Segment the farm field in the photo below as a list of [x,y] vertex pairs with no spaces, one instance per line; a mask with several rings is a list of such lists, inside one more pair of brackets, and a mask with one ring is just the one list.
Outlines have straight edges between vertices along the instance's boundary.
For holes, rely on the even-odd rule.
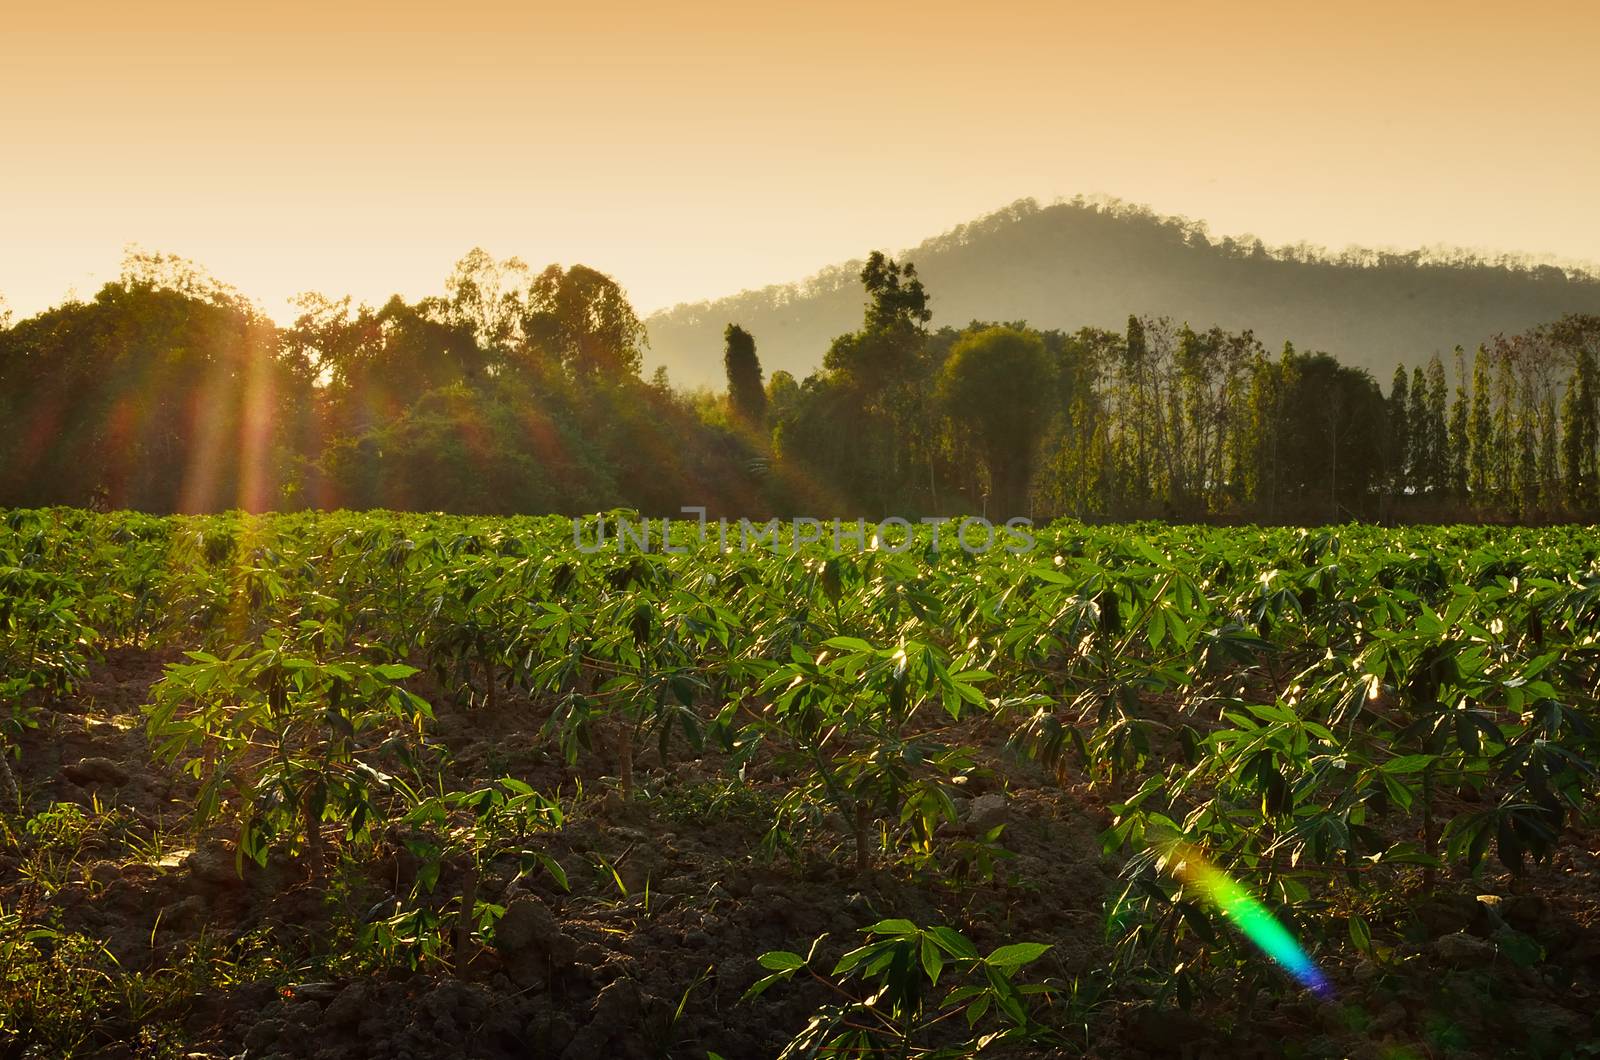
[[1580,1057],[1600,1054],[1600,873],[1594,708],[1600,689],[1600,538],[1588,527],[1236,528],[1058,523],[1032,529],[1032,550],[971,553],[919,526],[911,540],[725,550],[681,523],[674,553],[578,548],[571,520],[344,512],[170,517],[46,508],[2,513],[0,562],[0,1057],[115,1056],[383,1057],[1160,1056]]

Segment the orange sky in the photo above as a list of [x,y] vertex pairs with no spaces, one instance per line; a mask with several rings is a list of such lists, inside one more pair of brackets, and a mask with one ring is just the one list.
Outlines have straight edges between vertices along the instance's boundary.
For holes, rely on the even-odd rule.
[[1105,193],[1208,221],[1215,232],[1336,246],[1456,244],[1600,261],[1600,79],[1593,64],[1600,9],[1582,2],[1185,3],[719,2],[393,2],[236,4],[59,0],[0,9],[0,297],[27,313],[112,277],[126,243],[193,257],[285,319],[289,295],[309,288],[373,299],[438,291],[451,263],[474,244],[536,264],[584,262],[616,275],[643,310],[798,277],[876,247],[901,248],[1019,197]]

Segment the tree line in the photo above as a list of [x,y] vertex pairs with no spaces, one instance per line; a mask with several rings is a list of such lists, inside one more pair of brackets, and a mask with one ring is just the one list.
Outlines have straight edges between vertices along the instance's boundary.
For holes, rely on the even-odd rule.
[[0,506],[63,504],[169,511],[359,507],[487,513],[588,512],[623,506],[663,515],[694,504],[723,515],[907,516],[976,513],[997,517],[1286,521],[1591,518],[1597,509],[1595,356],[1600,347],[1600,317],[1577,315],[1397,369],[1386,394],[1368,371],[1289,344],[1271,352],[1248,331],[1200,330],[1160,316],[1131,316],[1123,329],[1040,330],[1014,319],[933,328],[932,298],[914,264],[874,253],[861,268],[861,323],[830,342],[815,373],[762,372],[758,334],[738,320],[725,324],[721,362],[727,390],[676,391],[663,372],[642,376],[648,332],[614,279],[583,265],[537,269],[478,250],[459,261],[439,296],[372,306],[315,294],[300,297],[295,320],[278,327],[247,299],[180,258],[136,253],[96,296],[0,325],[0,414],[11,427],[0,440]]
[[1600,316],[1573,315],[1453,356],[1454,379],[1437,353],[1409,369],[1399,365],[1387,395],[1371,374],[1324,353],[1266,349],[1249,331],[1203,330],[1160,317],[1130,317],[1125,329],[1034,330],[1022,322],[974,322],[963,328],[928,329],[929,298],[914,268],[874,254],[860,274],[869,299],[861,329],[834,340],[819,371],[798,384],[788,373],[776,372],[766,391],[774,448],[870,511],[952,509],[1093,519],[1339,521],[1348,519],[1544,521],[1591,517],[1597,508],[1595,356],[1600,347]]
[[777,506],[781,477],[750,473],[761,454],[742,436],[704,421],[689,398],[639,374],[646,330],[614,280],[586,266],[532,268],[475,250],[456,265],[441,296],[369,306],[315,294],[300,297],[296,319],[278,327],[247,299],[183,259],[139,253],[90,300],[69,302],[0,329],[0,417],[12,428],[0,436],[0,506],[63,504],[168,512],[352,507],[485,513],[590,512],[621,505],[666,512],[700,498],[716,509],[760,511]]

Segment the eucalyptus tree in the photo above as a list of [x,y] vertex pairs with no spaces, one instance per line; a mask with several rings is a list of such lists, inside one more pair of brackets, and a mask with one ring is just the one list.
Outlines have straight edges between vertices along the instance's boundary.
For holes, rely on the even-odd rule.
[[1404,495],[1410,483],[1411,439],[1408,375],[1404,364],[1397,364],[1386,405],[1388,450],[1389,486],[1393,495]]

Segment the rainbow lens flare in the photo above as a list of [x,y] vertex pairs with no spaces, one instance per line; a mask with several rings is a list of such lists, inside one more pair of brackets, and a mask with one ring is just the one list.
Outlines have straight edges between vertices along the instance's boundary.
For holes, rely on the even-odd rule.
[[1332,993],[1331,984],[1297,941],[1260,901],[1229,875],[1208,861],[1198,849],[1186,843],[1179,843],[1167,852],[1167,867],[1179,879],[1197,889],[1223,913],[1255,945],[1316,995],[1326,997]]

